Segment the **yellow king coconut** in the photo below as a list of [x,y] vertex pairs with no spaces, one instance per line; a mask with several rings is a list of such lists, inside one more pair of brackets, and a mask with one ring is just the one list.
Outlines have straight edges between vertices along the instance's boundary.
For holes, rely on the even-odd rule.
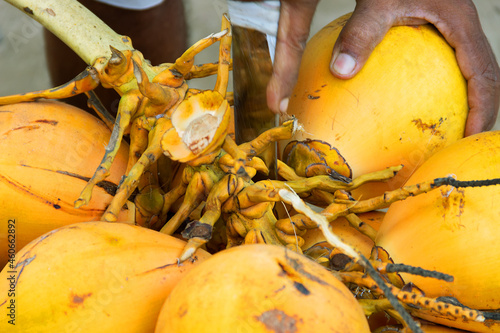
[[330,272],[320,265],[300,254],[279,246],[263,244],[254,244],[233,247],[219,252],[194,268],[180,280],[166,300],[160,312],[155,333],[196,332],[214,333],[225,332],[297,332],[352,332],[361,333],[370,331],[367,320],[361,307],[347,287]]
[[353,79],[345,80],[334,77],[329,69],[334,43],[350,15],[345,15],[327,25],[308,42],[303,56],[297,84],[290,98],[288,113],[296,116],[306,130],[295,137],[298,141],[308,138],[326,141],[339,150],[352,169],[354,177],[388,167],[401,164],[405,166],[393,180],[384,184],[367,184],[353,194],[366,198],[381,194],[385,191],[397,188],[433,153],[463,137],[468,108],[466,82],[458,66],[454,51],[432,25],[412,26],[399,26],[391,28],[380,44],[376,47],[363,68]]
[[[377,236],[376,243],[387,251],[395,262],[421,267],[425,269],[439,271],[454,276],[453,282],[401,274],[406,283],[412,282],[430,297],[446,296],[456,298],[462,305],[476,309],[495,311],[497,319],[500,306],[500,285],[498,260],[500,256],[500,206],[497,201],[500,196],[500,185],[458,188],[448,186],[392,204],[385,215]],[[437,153],[427,160],[409,179],[407,185],[412,185],[428,180],[453,175],[458,181],[488,180],[500,178],[500,131],[494,131],[477,134],[460,140]],[[483,324],[469,321],[452,321],[430,315],[423,319],[476,332],[500,332],[500,321],[486,320]]]
[[185,241],[145,228],[121,223],[93,222],[81,222],[56,229],[34,240],[19,251],[13,261],[8,263],[0,273],[0,311],[2,318],[0,322],[0,332],[90,332],[112,332],[129,333],[153,332],[157,317],[165,300],[178,282],[192,269],[209,258],[211,254],[199,249],[190,260],[179,263],[178,258],[186,244]]
[[[78,209],[74,207],[74,202],[99,164],[105,152],[106,145],[112,132],[97,118],[82,110],[64,103],[52,101],[13,104],[0,107],[0,235],[0,263],[2,267],[13,254],[34,239],[45,233],[64,225],[87,221],[99,220],[112,199],[121,177],[125,173],[128,159],[128,146],[124,142],[118,152],[108,178],[96,186],[89,204]],[[134,211],[123,209],[119,217],[118,221],[129,221]]]

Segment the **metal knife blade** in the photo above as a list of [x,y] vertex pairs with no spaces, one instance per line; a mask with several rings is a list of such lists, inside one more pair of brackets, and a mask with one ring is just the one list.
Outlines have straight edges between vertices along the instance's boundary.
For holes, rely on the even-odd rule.
[[[232,20],[233,72],[234,108],[236,143],[241,143],[251,141],[263,132],[279,125],[279,117],[267,107],[266,94],[266,88],[272,74],[276,32],[272,35],[265,29],[261,29],[256,25],[256,29],[252,29],[252,22],[241,23],[239,19],[234,20],[234,10],[232,15],[231,4],[238,1],[229,1],[229,14]],[[268,178],[277,180],[277,143],[275,143],[260,156],[269,168]],[[274,21],[277,30],[277,18],[279,14],[279,1],[265,1],[258,5],[271,6],[264,11],[259,13],[259,18],[269,23]],[[246,20],[251,19],[251,15],[247,11]],[[270,17],[261,17],[267,13]],[[278,12],[276,17],[276,8]]]

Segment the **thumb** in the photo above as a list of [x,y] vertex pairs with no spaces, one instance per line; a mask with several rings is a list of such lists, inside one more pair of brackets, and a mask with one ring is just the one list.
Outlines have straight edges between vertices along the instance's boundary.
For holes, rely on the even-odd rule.
[[344,79],[351,78],[359,72],[366,62],[375,47],[379,44],[393,24],[392,17],[386,15],[384,18],[384,12],[370,10],[357,7],[351,17],[342,30],[334,46],[330,66],[330,70],[334,76]]

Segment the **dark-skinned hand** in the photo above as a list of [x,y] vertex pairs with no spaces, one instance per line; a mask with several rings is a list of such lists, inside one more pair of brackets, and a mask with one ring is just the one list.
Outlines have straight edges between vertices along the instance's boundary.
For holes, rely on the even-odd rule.
[[[471,0],[384,0],[357,0],[355,9],[352,16],[341,33],[334,47],[330,67],[332,75],[345,80],[356,75],[364,65],[373,50],[392,26],[407,25],[433,24],[455,50],[459,66],[468,84],[469,113],[465,132],[466,136],[491,129],[495,124],[500,102],[500,70],[494,54],[481,26],[476,8]],[[267,102],[273,112],[286,112],[289,97],[297,78],[300,61],[309,33],[311,22],[319,0],[282,0],[273,75],[267,87]]]

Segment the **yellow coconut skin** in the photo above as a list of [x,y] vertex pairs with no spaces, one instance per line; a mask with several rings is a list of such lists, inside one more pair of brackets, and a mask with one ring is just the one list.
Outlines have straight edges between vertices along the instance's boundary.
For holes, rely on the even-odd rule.
[[[420,323],[420,327],[423,332],[426,333],[464,333],[468,331],[458,330],[453,328],[447,327],[441,325],[437,325],[430,323]],[[388,327],[383,330],[383,332],[388,333],[397,333],[401,332],[401,329],[396,327],[392,328]]]
[[369,332],[368,324],[361,308],[350,291],[326,269],[303,256],[279,246],[257,244],[240,246],[219,252],[187,274],[174,289],[162,308],[155,332],[206,332],[297,332]]
[[[437,323],[441,325],[431,326],[422,326],[424,333],[437,333],[468,332],[491,333],[496,333],[500,332],[500,323],[498,320],[494,320],[488,319],[484,322],[464,321],[460,319],[456,320],[442,317],[436,317],[435,313],[430,312],[425,314],[421,313],[415,314],[420,318],[430,322]],[[457,329],[449,328],[453,327]]]
[[[186,243],[181,240],[145,228],[119,223],[93,222],[82,222],[57,229],[31,242],[17,254],[13,267],[8,264],[0,274],[0,312],[3,319],[0,323],[0,332],[10,332],[13,327],[19,332],[129,332],[133,333],[153,331],[159,311],[167,296],[178,281],[192,268],[211,255],[201,250],[195,253],[197,259],[194,263],[190,261],[178,264],[177,259]],[[13,298],[15,302],[15,327],[8,323],[10,311],[8,307]],[[8,279],[12,274],[17,280],[15,287],[11,287]],[[13,289],[15,294],[12,298],[8,296],[9,289]]]
[[[111,132],[101,121],[84,111],[61,102],[47,101],[0,106],[0,230],[0,263],[2,267],[7,262],[9,221],[14,225],[16,246],[18,250],[34,239],[49,231],[64,225],[86,221],[99,220],[113,196],[100,186],[96,186],[89,204],[78,209],[74,208],[74,202],[98,166],[104,154]],[[107,182],[116,186],[125,172],[128,158],[128,146],[124,142],[117,155]],[[120,214],[119,221],[129,220],[128,214]]]
[[425,325],[421,325],[421,328],[423,332],[428,333],[463,333],[466,331],[460,330],[459,330],[443,326],[437,325],[423,324]]
[[339,150],[352,169],[354,177],[400,164],[405,166],[394,179],[386,183],[369,184],[354,192],[355,196],[371,197],[401,186],[404,182],[419,165],[435,152],[463,137],[468,108],[466,82],[458,66],[454,51],[432,25],[392,27],[380,44],[376,47],[363,68],[354,78],[347,80],[335,78],[329,69],[334,44],[349,14],[330,23],[311,38],[307,45],[303,56],[297,83],[291,95],[287,113],[295,115],[304,127],[304,131],[296,135],[295,139],[303,140],[307,138],[324,140]]
[[[455,296],[462,304],[477,309],[500,309],[500,293],[498,273],[498,258],[500,258],[500,206],[498,202],[500,195],[500,186],[495,186],[455,189],[445,187],[395,203],[390,206],[379,230],[376,243],[387,250],[395,262],[409,264],[454,275],[454,282],[448,282],[408,275],[403,275],[405,282],[413,282],[430,297],[445,296]],[[463,139],[437,153],[425,162],[408,181],[408,185],[453,174],[460,181],[500,178],[500,131],[477,134]]]

